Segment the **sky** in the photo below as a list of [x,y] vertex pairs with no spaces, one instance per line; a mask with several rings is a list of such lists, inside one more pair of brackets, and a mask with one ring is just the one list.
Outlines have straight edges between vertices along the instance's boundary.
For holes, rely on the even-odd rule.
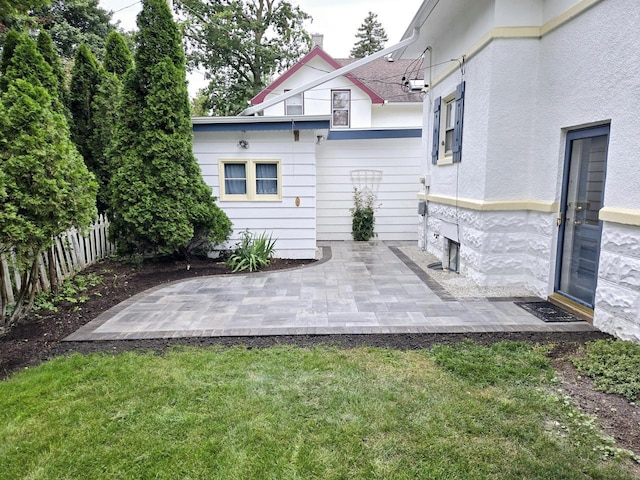
[[[399,42],[423,0],[289,0],[311,16],[314,20],[306,22],[307,32],[312,33],[319,33],[324,35],[324,50],[335,58],[342,58],[347,57],[356,40],[355,36],[359,27],[363,22],[369,11],[378,15],[378,19],[384,28],[389,39],[386,46]],[[100,0],[99,4],[104,9],[114,11],[113,21],[119,20],[121,27],[128,30],[136,29],[136,16],[141,8],[141,2],[134,0]],[[189,74],[189,94],[194,95],[197,89],[203,87],[205,83],[202,74],[196,73]]]

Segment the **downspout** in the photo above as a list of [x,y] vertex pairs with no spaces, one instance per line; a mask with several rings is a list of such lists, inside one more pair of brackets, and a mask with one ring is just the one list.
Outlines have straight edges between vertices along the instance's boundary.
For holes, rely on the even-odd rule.
[[399,43],[356,61],[339,69],[318,78],[302,86],[298,87],[278,96],[254,106],[246,109],[239,114],[241,116],[250,116],[272,106],[282,102],[289,98],[297,95],[350,72],[377,59],[385,56],[398,50],[407,47],[419,39],[419,29],[415,28],[411,36]]

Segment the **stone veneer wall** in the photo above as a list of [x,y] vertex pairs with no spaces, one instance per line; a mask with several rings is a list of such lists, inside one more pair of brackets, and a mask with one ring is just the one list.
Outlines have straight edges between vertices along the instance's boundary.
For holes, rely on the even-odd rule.
[[443,221],[459,225],[461,271],[467,275],[480,285],[489,286],[525,286],[543,298],[550,293],[549,289],[552,284],[551,258],[555,253],[556,230],[555,223],[556,214],[526,211],[480,211],[440,204],[430,202],[425,236],[428,243],[428,251],[441,258],[445,242],[442,233]]
[[594,327],[623,339],[640,342],[640,227],[604,222],[602,244],[599,265],[599,274],[594,313]]

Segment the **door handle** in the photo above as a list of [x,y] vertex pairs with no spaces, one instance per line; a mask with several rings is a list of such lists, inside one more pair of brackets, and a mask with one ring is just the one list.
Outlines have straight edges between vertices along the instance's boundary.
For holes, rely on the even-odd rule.
[[572,223],[575,225],[575,226],[583,224],[582,223],[582,222],[577,220]]

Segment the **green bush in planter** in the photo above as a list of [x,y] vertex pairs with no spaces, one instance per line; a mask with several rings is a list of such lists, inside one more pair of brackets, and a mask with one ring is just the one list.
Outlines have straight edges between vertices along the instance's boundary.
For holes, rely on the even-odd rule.
[[378,234],[374,233],[375,219],[374,213],[376,209],[375,200],[373,193],[367,190],[360,190],[354,187],[354,207],[350,210],[352,217],[352,235],[354,240],[359,241],[367,241]]

